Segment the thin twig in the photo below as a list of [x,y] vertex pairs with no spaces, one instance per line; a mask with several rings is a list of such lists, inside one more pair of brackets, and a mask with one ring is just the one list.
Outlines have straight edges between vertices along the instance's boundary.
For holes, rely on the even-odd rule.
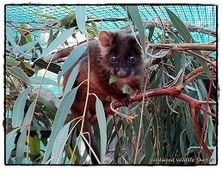
[[143,92],[142,105],[141,109],[140,122],[138,133],[137,140],[136,148],[135,153],[134,160],[134,164],[137,164],[137,161],[139,146],[141,138],[142,129],[143,119],[144,113],[145,97],[146,88],[148,80],[148,79],[147,75],[145,81],[144,87],[145,85]]
[[[184,23],[186,27],[187,27],[189,31],[194,32],[198,32],[208,34],[212,36],[216,36],[217,35],[216,31],[208,28],[201,27],[196,25],[192,25],[187,23]],[[155,18],[155,19],[147,21],[144,21],[143,23],[145,28],[153,27],[157,27],[162,29],[161,22],[160,24],[157,18]],[[172,27],[173,25],[174,24],[170,21],[166,19],[161,19],[162,22],[165,27]],[[131,32],[129,25],[122,27],[121,29],[125,30],[127,32]]]
[[213,61],[212,61],[209,59],[199,54],[192,51],[186,50],[185,52],[192,54],[192,55],[201,59],[207,62],[208,63],[209,63],[216,68],[216,63]]
[[[38,97],[40,96],[41,92],[41,90],[43,82],[44,79],[48,70],[50,64],[51,64],[53,57],[52,57],[47,66],[44,73],[42,78],[41,79],[39,87],[37,93],[36,97],[34,101],[34,105],[33,107],[35,108],[37,103]],[[35,109],[33,109],[33,110],[30,120],[28,124],[29,124],[27,128],[29,129],[27,129],[28,131],[27,138],[26,142],[27,140],[27,144],[29,147],[30,141],[30,134],[31,124],[33,117]],[[28,154],[27,152],[26,157],[28,160],[29,153]]]

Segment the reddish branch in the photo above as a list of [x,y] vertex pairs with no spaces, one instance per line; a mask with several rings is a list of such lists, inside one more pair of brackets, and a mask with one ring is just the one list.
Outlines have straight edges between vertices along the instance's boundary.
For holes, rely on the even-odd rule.
[[[209,112],[206,108],[205,110],[206,105],[209,105],[209,97],[207,102],[201,101],[182,93],[184,86],[186,85],[193,80],[199,75],[203,73],[204,72],[204,68],[202,66],[194,70],[185,76],[185,80],[184,85],[172,86],[165,88],[152,89],[143,93],[137,95],[131,96],[132,102],[141,101],[143,100],[143,96],[145,93],[145,98],[147,99],[151,97],[165,96],[169,96],[180,99],[186,102],[191,106],[193,123],[194,123],[194,128],[199,144],[199,146],[205,150],[209,157],[211,157],[212,153],[208,148],[204,142],[202,136],[203,135],[200,131],[198,123],[198,119],[197,114],[198,114],[198,110],[202,110],[203,111],[205,116],[208,115],[214,117],[212,118],[216,118],[216,114]],[[116,101],[112,103],[112,108],[115,109],[119,108],[119,107],[123,106],[122,102]],[[95,116],[91,118],[90,122],[93,123],[96,121],[96,114]]]

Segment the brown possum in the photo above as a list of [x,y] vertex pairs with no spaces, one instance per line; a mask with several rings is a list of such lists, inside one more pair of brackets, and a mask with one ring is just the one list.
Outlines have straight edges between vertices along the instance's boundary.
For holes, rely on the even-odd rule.
[[[102,102],[105,109],[105,114],[107,115],[114,114],[110,109],[111,98],[120,101],[125,105],[128,105],[130,102],[130,98],[128,94],[122,92],[121,88],[125,85],[129,86],[133,91],[140,90],[142,79],[143,81],[143,60],[141,50],[136,40],[132,35],[124,33],[118,32],[113,32],[101,31],[98,40],[93,40],[89,41],[88,45],[88,49],[86,55],[88,54],[88,57],[84,56],[79,60],[80,66],[79,73],[73,86],[74,87],[78,86],[82,82],[88,78],[88,63],[90,63],[89,91],[89,92],[97,95]],[[84,107],[86,99],[87,91],[87,82],[84,82],[79,88],[74,102],[71,108],[71,111],[75,118],[83,115]],[[94,95],[89,95],[87,107],[84,128],[85,131],[89,131],[90,125],[90,119],[95,116],[96,112],[95,107],[95,103],[96,99]],[[70,70],[66,72],[63,78],[63,86],[65,86],[72,70],[74,66]],[[117,80],[110,84],[110,76],[115,76]]]
[[[143,60],[141,50],[136,40],[132,35],[124,33],[116,32],[110,32],[102,31],[99,35],[99,39],[89,41],[87,53],[89,55],[90,69],[90,82],[89,86],[90,92],[96,94],[103,103],[105,108],[109,104],[111,103],[111,98],[120,101],[125,105],[129,104],[130,98],[128,94],[122,92],[121,88],[125,85],[129,86],[133,90],[140,90],[141,84],[143,77]],[[74,102],[71,109],[72,113],[75,117],[82,116],[86,98],[87,86],[87,82],[85,82],[79,88]],[[80,61],[80,68],[79,73],[73,87],[78,86],[82,82],[87,79],[88,75],[88,57],[83,57]],[[90,94],[88,102],[87,109],[89,113],[86,121],[90,119],[95,113],[95,96],[91,95]],[[63,86],[65,86],[67,82],[69,76],[73,67],[68,71],[66,72],[63,78]],[[111,75],[116,76],[117,80],[113,83],[110,84],[110,79]],[[113,114],[111,111],[107,110],[106,115]]]

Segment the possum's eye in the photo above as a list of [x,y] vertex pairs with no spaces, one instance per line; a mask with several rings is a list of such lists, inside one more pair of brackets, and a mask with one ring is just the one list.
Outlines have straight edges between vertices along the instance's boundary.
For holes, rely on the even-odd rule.
[[131,63],[135,63],[136,60],[135,57],[131,56],[128,58],[128,61]]
[[113,63],[117,63],[117,58],[114,56],[113,55],[110,59],[110,62]]

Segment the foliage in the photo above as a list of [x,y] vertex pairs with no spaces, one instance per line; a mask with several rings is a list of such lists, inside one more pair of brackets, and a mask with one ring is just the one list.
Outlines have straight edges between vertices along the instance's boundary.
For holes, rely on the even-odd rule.
[[[143,87],[146,91],[162,90],[174,86],[181,87],[183,94],[192,99],[190,103],[167,94],[148,98],[131,104],[128,108],[120,107],[117,111],[128,115],[132,114],[136,117],[131,122],[116,116],[105,118],[103,105],[99,99],[96,100],[96,113],[98,121],[93,125],[95,143],[99,143],[100,152],[99,162],[111,164],[194,164],[198,162],[202,164],[209,164],[210,160],[217,160],[207,152],[207,148],[215,154],[217,143],[217,118],[207,112],[214,114],[218,111],[215,105],[217,101],[217,85],[215,77],[215,67],[212,66],[216,58],[211,56],[211,53],[204,55],[202,50],[175,50],[147,47],[149,42],[154,44],[153,35],[161,28],[153,27],[148,28],[148,35],[145,31],[137,6],[126,6],[128,22],[133,30],[139,33],[141,45],[146,56],[145,61],[149,61],[145,69],[147,73]],[[43,83],[57,87],[62,76],[78,59],[86,51],[86,47],[80,47],[70,53],[64,64],[52,63],[55,56],[54,51],[65,44],[68,44],[67,40],[71,35],[74,39],[78,30],[92,38],[98,35],[97,24],[93,21],[87,22],[92,18],[79,11],[86,10],[85,6],[77,6],[77,13],[70,13],[61,20],[47,14],[35,14],[45,18],[46,27],[51,27],[47,43],[44,48],[28,30],[25,23],[20,25],[16,36],[14,36],[12,28],[8,23],[6,27],[6,46],[5,57],[6,61],[5,78],[6,90],[5,94],[6,112],[6,151],[5,164],[89,164],[88,151],[82,148],[84,144],[85,134],[77,134],[77,124],[81,123],[82,119],[74,119],[69,113],[71,105],[75,99],[77,88],[71,89],[79,70],[78,64],[74,70],[62,98],[54,94],[48,89],[44,87]],[[154,43],[159,44],[165,40],[165,44],[181,44],[185,42],[190,43],[194,42],[192,35],[181,20],[171,10],[165,9],[173,25],[159,33],[159,39]],[[47,71],[52,71],[58,73],[57,83],[45,77]],[[206,102],[204,109],[193,109],[196,100]],[[192,79],[188,78],[191,73],[201,67],[205,69]],[[39,78],[38,71],[45,69],[44,75]],[[92,148],[87,143],[84,147]],[[187,161],[191,158],[195,161]],[[112,78],[110,83],[116,79]]]

